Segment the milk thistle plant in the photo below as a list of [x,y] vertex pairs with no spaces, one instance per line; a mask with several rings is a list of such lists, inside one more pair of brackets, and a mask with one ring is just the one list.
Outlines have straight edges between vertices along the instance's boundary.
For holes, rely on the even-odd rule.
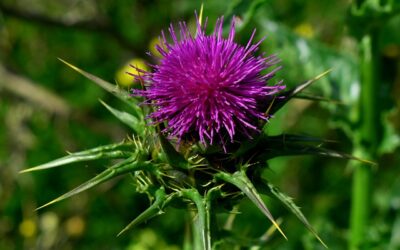
[[[74,153],[42,165],[23,170],[27,172],[53,168],[72,163],[100,159],[112,159],[115,163],[93,178],[40,208],[61,201],[121,175],[132,175],[138,193],[147,194],[152,204],[141,214],[123,228],[119,235],[138,224],[163,213],[166,208],[172,205],[186,208],[192,212],[192,249],[211,249],[222,243],[230,232],[216,225],[215,214],[222,211],[229,213],[242,198],[247,198],[265,215],[285,239],[286,236],[262,199],[260,193],[266,194],[276,198],[297,217],[325,247],[325,245],[292,199],[283,193],[270,182],[261,177],[261,172],[268,167],[267,161],[273,157],[307,154],[347,158],[351,156],[322,148],[323,139],[287,134],[268,136],[268,122],[277,111],[309,85],[327,73],[328,71],[291,89],[287,89],[281,81],[272,81],[279,66],[277,55],[266,55],[257,51],[263,40],[253,43],[254,31],[246,45],[235,43],[235,21],[231,22],[227,37],[223,36],[223,18],[218,19],[211,34],[206,33],[207,20],[202,25],[201,14],[197,19],[197,31],[192,35],[184,22],[179,23],[179,32],[175,31],[173,24],[169,28],[169,35],[163,32],[157,49],[162,56],[149,72],[137,68],[133,78],[141,82],[141,88],[129,91],[117,87],[62,60],[66,64],[115,96],[126,104],[127,111],[118,110],[102,102],[105,107],[117,118],[132,129],[131,134],[121,142]],[[261,237],[255,244],[266,244]]]

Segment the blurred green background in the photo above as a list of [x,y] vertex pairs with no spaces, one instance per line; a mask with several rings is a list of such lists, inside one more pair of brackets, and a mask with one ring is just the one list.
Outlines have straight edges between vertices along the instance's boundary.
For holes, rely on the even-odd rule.
[[[162,28],[182,20],[194,25],[194,10],[200,10],[201,1],[67,0],[1,0],[0,5],[0,249],[181,249],[184,244],[185,220],[189,218],[184,211],[169,209],[167,213],[117,238],[116,234],[150,204],[146,196],[136,194],[130,178],[121,178],[42,210],[34,211],[37,207],[66,192],[98,173],[105,167],[105,162],[98,161],[87,164],[79,164],[31,174],[19,174],[20,171],[65,155],[66,151],[78,151],[104,144],[123,140],[130,131],[110,115],[99,102],[99,98],[117,108],[121,104],[110,95],[57,60],[61,58],[110,82],[118,78],[122,87],[126,87],[125,80],[118,75],[129,60],[138,59],[154,62],[145,52],[152,51]],[[361,108],[358,103],[360,90],[359,37],[364,27],[363,22],[351,16],[351,1],[303,1],[299,0],[237,1],[204,1],[204,16],[208,16],[210,31],[218,16],[223,15],[229,20],[234,14],[239,20],[237,41],[245,45],[253,29],[257,27],[257,39],[267,36],[260,49],[268,54],[275,53],[282,59],[283,68],[273,81],[283,80],[287,86],[293,86],[331,68],[331,73],[308,89],[306,93],[327,98],[332,101],[315,102],[306,100],[294,100],[271,120],[269,134],[296,133],[316,136],[335,141],[327,147],[351,154],[356,152],[357,123]],[[400,86],[400,14],[396,10],[387,15],[375,16],[366,22],[375,22],[380,32],[375,47],[379,89],[376,93],[379,115],[375,159],[378,164],[373,171],[368,239],[372,249],[400,249],[400,177],[399,172]],[[308,157],[278,158],[270,162],[270,170],[262,174],[292,197],[331,249],[346,249],[348,245],[353,164],[343,160]],[[274,233],[265,249],[323,249],[296,218],[277,202],[264,197],[275,217],[283,219],[282,227],[288,236],[289,241]],[[270,227],[270,222],[245,199],[240,206],[240,213],[234,223],[234,231],[250,237],[259,237]],[[380,1],[386,5],[392,1]]]

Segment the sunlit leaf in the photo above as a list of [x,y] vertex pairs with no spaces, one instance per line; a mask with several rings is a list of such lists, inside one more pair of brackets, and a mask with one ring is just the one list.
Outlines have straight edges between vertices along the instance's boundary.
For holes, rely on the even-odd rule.
[[382,118],[383,122],[382,121],[383,128],[383,132],[381,142],[379,146],[378,152],[381,154],[394,152],[394,150],[400,146],[400,135],[394,126],[394,125],[391,120],[390,122],[389,115],[393,112],[386,112],[388,113],[384,113]]

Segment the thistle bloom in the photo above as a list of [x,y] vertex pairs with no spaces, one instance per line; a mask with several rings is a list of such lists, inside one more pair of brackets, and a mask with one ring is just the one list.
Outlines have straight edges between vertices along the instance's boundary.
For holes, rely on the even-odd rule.
[[235,135],[240,134],[250,137],[254,132],[259,131],[258,125],[260,120],[268,120],[267,109],[274,95],[285,87],[280,83],[274,86],[267,86],[268,82],[279,68],[277,68],[263,75],[263,71],[276,64],[279,60],[274,56],[254,55],[263,39],[255,44],[251,44],[255,34],[255,29],[245,47],[234,42],[235,32],[235,22],[233,18],[230,28],[228,38],[223,38],[223,17],[217,20],[214,31],[210,36],[205,33],[206,25],[202,26],[198,20],[197,25],[197,32],[195,36],[191,35],[184,21],[179,23],[179,39],[172,25],[168,28],[173,43],[168,42],[164,33],[162,31],[161,46],[155,46],[162,56],[158,65],[153,65],[153,72],[144,72],[142,77],[145,83],[145,89],[134,91],[135,95],[146,97],[146,103],[154,106],[155,111],[148,116],[156,123],[167,122],[163,132],[180,140],[187,136],[197,138],[205,145],[220,142],[224,144],[228,137],[232,143]]

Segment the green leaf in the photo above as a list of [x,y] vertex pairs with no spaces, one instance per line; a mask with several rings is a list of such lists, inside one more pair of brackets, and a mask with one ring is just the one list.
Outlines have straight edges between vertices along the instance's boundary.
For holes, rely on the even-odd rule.
[[273,148],[271,147],[264,150],[259,157],[260,158],[266,160],[274,158],[280,156],[288,156],[307,155],[311,155],[326,156],[336,158],[348,159],[355,160],[366,163],[372,165],[376,165],[376,163],[356,157],[352,155],[339,152],[332,150],[326,149],[319,146],[313,146],[297,144],[293,144],[285,143],[287,144],[278,145]]
[[262,200],[260,195],[257,191],[252,183],[248,178],[243,170],[236,172],[232,174],[223,172],[218,172],[215,177],[224,181],[232,184],[238,188],[257,206],[261,211],[273,224],[282,235],[286,240],[287,238],[285,234],[284,234],[279,225],[275,220],[267,207]]
[[137,104],[135,99],[126,91],[117,87],[115,84],[112,84],[104,80],[85,71],[59,58],[59,60],[71,68],[84,76],[95,83],[102,88],[108,92],[112,94],[124,102],[129,106],[131,107],[134,112],[134,114],[139,120],[143,120],[144,118],[143,113],[139,106]]
[[133,156],[120,162],[109,168],[93,178],[61,196],[37,208],[37,210],[41,209],[55,203],[66,199],[89,189],[111,179],[123,174],[148,168],[148,167],[152,165],[148,162],[138,161],[137,156]]
[[[48,169],[60,166],[77,162],[88,161],[102,159],[109,159],[124,158],[128,157],[132,155],[132,142],[124,142],[119,143],[106,145],[87,150],[79,152],[72,153],[66,156],[38,166],[30,168],[20,171],[20,173],[23,173]],[[123,149],[128,149],[126,151]]]
[[169,164],[170,165],[178,168],[187,170],[189,167],[189,162],[184,158],[185,157],[178,152],[177,152],[170,142],[165,138],[165,136],[160,133],[159,132],[159,137],[161,145],[162,148],[165,154],[167,160]]
[[290,134],[284,134],[276,136],[267,136],[264,134],[254,140],[250,140],[243,142],[237,151],[233,154],[233,158],[237,158],[249,153],[253,155],[257,148],[261,151],[268,151],[271,146],[271,150],[275,149],[279,151],[283,147],[286,145],[290,145],[290,143],[299,143],[299,145],[309,144],[310,143],[314,143],[321,144],[327,142],[334,142],[332,141],[326,140],[319,138],[309,136]]
[[267,185],[271,193],[278,199],[296,216],[306,227],[320,242],[325,248],[329,248],[327,246],[319,236],[310,224],[306,218],[300,210],[300,208],[294,203],[292,198],[283,193],[277,188],[273,185],[269,183],[267,183]]
[[396,110],[392,110],[388,112],[383,112],[382,117],[383,132],[381,142],[380,142],[378,150],[379,154],[392,153],[400,146],[400,135],[394,126],[393,122],[390,119],[390,115],[391,115],[396,112]]
[[268,136],[264,139],[269,143],[274,142],[289,143],[317,143],[319,144],[324,143],[335,142],[336,141],[328,140],[316,137],[304,135],[290,134],[281,134],[283,135],[272,136]]
[[391,231],[391,235],[390,239],[389,248],[387,249],[400,249],[400,216],[397,212],[396,218],[395,216],[394,221]]
[[148,208],[138,216],[132,221],[122,230],[118,233],[117,237],[139,224],[156,216],[163,214],[163,213],[162,209],[168,204],[171,199],[172,195],[167,196],[165,192],[165,191],[164,187],[160,187],[155,193],[155,201],[151,204],[152,205]]
[[141,120],[127,112],[118,110],[114,108],[111,107],[104,102],[100,100],[101,104],[105,106],[112,114],[122,122],[134,130],[136,134],[143,135],[144,133],[145,123],[144,125],[144,120]]
[[[247,146],[250,148],[243,149],[240,153],[243,154],[251,152],[253,156],[257,155],[258,159],[265,161],[276,157],[283,156],[312,155],[326,156],[330,157],[348,159],[355,160],[366,163],[372,165],[376,165],[375,163],[370,161],[359,158],[352,155],[339,152],[321,147],[324,142],[333,142],[331,141],[308,136],[295,135],[285,134],[275,136],[264,136],[259,140],[257,144]],[[317,143],[317,145],[312,145],[313,143]]]

